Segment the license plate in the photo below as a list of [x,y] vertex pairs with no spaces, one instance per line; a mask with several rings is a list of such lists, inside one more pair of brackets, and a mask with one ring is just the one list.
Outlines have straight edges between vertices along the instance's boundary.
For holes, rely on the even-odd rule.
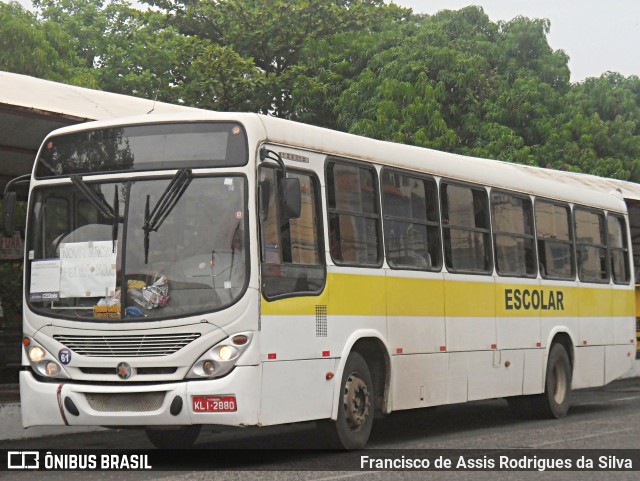
[[193,396],[192,398],[193,412],[236,412],[237,410],[236,396]]

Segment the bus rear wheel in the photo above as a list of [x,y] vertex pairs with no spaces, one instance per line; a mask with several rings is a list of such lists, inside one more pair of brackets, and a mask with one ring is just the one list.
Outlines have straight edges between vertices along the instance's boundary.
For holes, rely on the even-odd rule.
[[338,414],[335,423],[329,422],[324,424],[325,433],[329,436],[330,445],[334,448],[351,450],[363,448],[367,442],[373,425],[374,409],[374,389],[372,376],[369,368],[364,358],[359,353],[354,351],[348,356],[342,378]]
[[537,395],[508,398],[509,406],[514,414],[518,417],[529,417],[553,419],[563,418],[567,415],[571,400],[571,393],[572,371],[568,353],[562,344],[554,343],[550,350],[546,369],[545,388],[544,393]]
[[533,398],[533,409],[534,413],[537,417],[548,418],[561,418],[566,416],[570,406],[571,396],[572,371],[569,356],[563,345],[559,343],[555,343],[551,347],[548,359],[546,373],[545,389],[544,393]]
[[200,433],[201,425],[194,425],[192,426],[185,426],[177,428],[158,429],[148,428],[144,430],[149,440],[156,448],[163,449],[188,448],[192,446]]

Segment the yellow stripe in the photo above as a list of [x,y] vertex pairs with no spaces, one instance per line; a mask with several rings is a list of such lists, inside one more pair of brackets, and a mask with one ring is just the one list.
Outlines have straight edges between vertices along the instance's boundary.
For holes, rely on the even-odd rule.
[[348,274],[328,274],[326,289],[318,296],[296,297],[270,302],[263,298],[262,311],[263,315],[315,315],[315,305],[326,305],[328,315],[434,317],[475,317],[560,317],[635,316],[635,292],[630,290],[584,287],[559,287],[533,284],[517,284],[405,278]]

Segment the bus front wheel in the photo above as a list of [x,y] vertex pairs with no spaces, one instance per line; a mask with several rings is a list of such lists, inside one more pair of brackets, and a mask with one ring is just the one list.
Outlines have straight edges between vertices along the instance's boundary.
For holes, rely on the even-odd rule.
[[200,433],[201,425],[194,425],[192,426],[185,426],[177,428],[157,429],[147,428],[145,431],[148,439],[156,448],[163,449],[188,448],[192,446]]
[[354,351],[349,354],[344,369],[340,386],[340,393],[338,415],[335,423],[330,422],[325,425],[329,430],[329,436],[332,447],[349,450],[362,448],[366,445],[372,428],[374,412],[374,389],[372,376],[366,361],[359,353]]

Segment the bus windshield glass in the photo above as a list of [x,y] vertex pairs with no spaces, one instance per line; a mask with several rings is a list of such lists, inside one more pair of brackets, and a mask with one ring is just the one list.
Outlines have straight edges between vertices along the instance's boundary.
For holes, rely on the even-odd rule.
[[90,183],[75,178],[74,182],[38,188],[33,191],[28,239],[27,300],[33,309],[45,315],[97,322],[154,320],[181,317],[219,310],[233,304],[245,291],[248,280],[247,245],[246,178],[238,175],[196,176],[186,168],[169,177],[114,182]]
[[171,123],[147,125],[137,125],[84,131],[50,137],[41,150],[36,163],[35,174],[36,178],[46,178],[76,174],[93,174],[97,173],[180,168],[232,167],[246,165],[248,158],[248,152],[246,136],[243,128],[237,123],[227,123],[200,122],[202,123]]

